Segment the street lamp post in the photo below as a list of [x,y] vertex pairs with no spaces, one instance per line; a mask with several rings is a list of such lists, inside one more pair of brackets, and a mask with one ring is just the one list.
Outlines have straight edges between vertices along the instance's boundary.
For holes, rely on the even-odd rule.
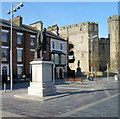
[[95,35],[92,37],[90,37],[91,43],[91,75],[93,72],[93,39],[99,36]]
[[93,63],[92,60],[93,62],[92,58],[93,59],[92,55],[93,57],[93,51],[92,53],[93,45],[93,39],[91,37],[91,76],[93,72]]
[[14,8],[13,9],[13,4],[11,4],[11,10],[10,10],[6,13],[10,14],[11,18],[11,24],[10,37],[10,83],[11,87],[10,85],[12,91],[13,89],[13,74],[12,69],[13,71],[12,66],[12,46],[13,48],[12,43],[12,38],[13,40],[12,36],[13,32],[12,31],[13,27],[12,29],[13,23],[12,21],[13,17],[13,13],[17,11],[17,9],[21,9],[19,8],[24,6],[23,3],[21,3],[18,5]]
[[109,80],[109,64],[107,62],[107,80]]

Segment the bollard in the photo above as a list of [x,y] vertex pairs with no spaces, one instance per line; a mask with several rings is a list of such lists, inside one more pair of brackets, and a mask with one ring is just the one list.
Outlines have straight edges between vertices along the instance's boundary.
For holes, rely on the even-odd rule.
[[118,82],[118,76],[116,75],[114,77],[116,82],[117,80]]
[[4,93],[6,93],[6,83],[4,83]]

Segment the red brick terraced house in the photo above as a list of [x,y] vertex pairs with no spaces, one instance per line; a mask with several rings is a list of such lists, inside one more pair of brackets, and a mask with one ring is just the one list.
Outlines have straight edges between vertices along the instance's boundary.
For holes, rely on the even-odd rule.
[[[39,31],[41,34],[41,30],[43,25],[41,21],[31,24],[30,26],[22,24],[22,18],[23,17],[19,16],[13,19],[13,37],[12,41],[13,45],[12,51],[13,49],[12,55],[13,59],[12,63],[13,75],[13,81],[18,82],[22,79],[30,79],[31,77],[31,68],[30,63],[33,59],[34,61],[34,54],[37,42],[37,35]],[[53,61],[55,64],[55,70],[56,78],[63,78],[64,76],[64,72],[67,72],[67,42],[63,39],[57,35],[51,32],[47,31],[46,30],[45,36],[46,34],[46,41],[45,50],[46,50],[43,55],[45,60]],[[1,19],[0,22],[0,26],[2,26],[0,30],[0,36],[2,40],[1,39],[0,46],[0,65],[1,71],[0,73],[2,78],[3,76],[3,71],[6,70],[6,73],[7,77],[10,77],[10,21],[5,20]]]

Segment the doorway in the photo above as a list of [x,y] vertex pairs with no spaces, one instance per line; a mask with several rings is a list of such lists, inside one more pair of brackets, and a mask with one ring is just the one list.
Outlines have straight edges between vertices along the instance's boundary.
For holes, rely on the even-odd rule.
[[7,83],[7,67],[5,65],[2,69],[2,83]]
[[62,79],[63,77],[63,72],[62,68],[60,68],[59,73],[59,78]]

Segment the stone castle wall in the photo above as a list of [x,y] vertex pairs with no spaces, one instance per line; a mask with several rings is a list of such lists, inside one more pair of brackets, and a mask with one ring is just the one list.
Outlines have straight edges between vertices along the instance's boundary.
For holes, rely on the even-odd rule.
[[114,73],[117,73],[120,66],[120,16],[115,15],[113,16],[108,18],[108,31],[110,39],[110,71]]
[[[1,40],[0,41],[0,79],[2,79],[1,72],[2,74],[2,67],[1,69],[2,59],[2,50],[1,52],[2,47],[1,49],[2,44],[2,40]],[[2,39],[2,34],[1,33],[2,33],[0,29],[0,40],[1,39]],[[0,80],[0,85],[2,82],[2,80]],[[0,28],[1,28],[1,27],[0,26]]]
[[[91,41],[90,37],[92,37],[96,35],[98,35],[98,23],[92,22],[87,22],[85,23],[74,24],[66,26],[64,26],[59,28],[57,27],[59,26],[55,25],[51,27],[50,28],[49,26],[47,30],[49,30],[57,34],[67,40],[67,38],[69,43],[74,45],[73,52],[74,50],[75,61],[73,63],[69,63],[69,65],[72,70],[76,70],[78,67],[78,60],[80,60],[80,65],[82,73],[83,72],[89,72],[90,58],[91,47],[90,49],[91,42],[89,41]],[[96,53],[97,58],[98,58],[97,53],[98,55],[98,43],[97,39],[99,38],[94,38],[93,41],[93,46],[94,46],[93,50],[97,50],[93,53]]]
[[109,64],[109,60],[110,56],[109,58],[110,54],[110,39],[108,38],[99,38],[99,57],[100,61],[99,68],[100,71],[106,71],[107,69],[107,64]]

